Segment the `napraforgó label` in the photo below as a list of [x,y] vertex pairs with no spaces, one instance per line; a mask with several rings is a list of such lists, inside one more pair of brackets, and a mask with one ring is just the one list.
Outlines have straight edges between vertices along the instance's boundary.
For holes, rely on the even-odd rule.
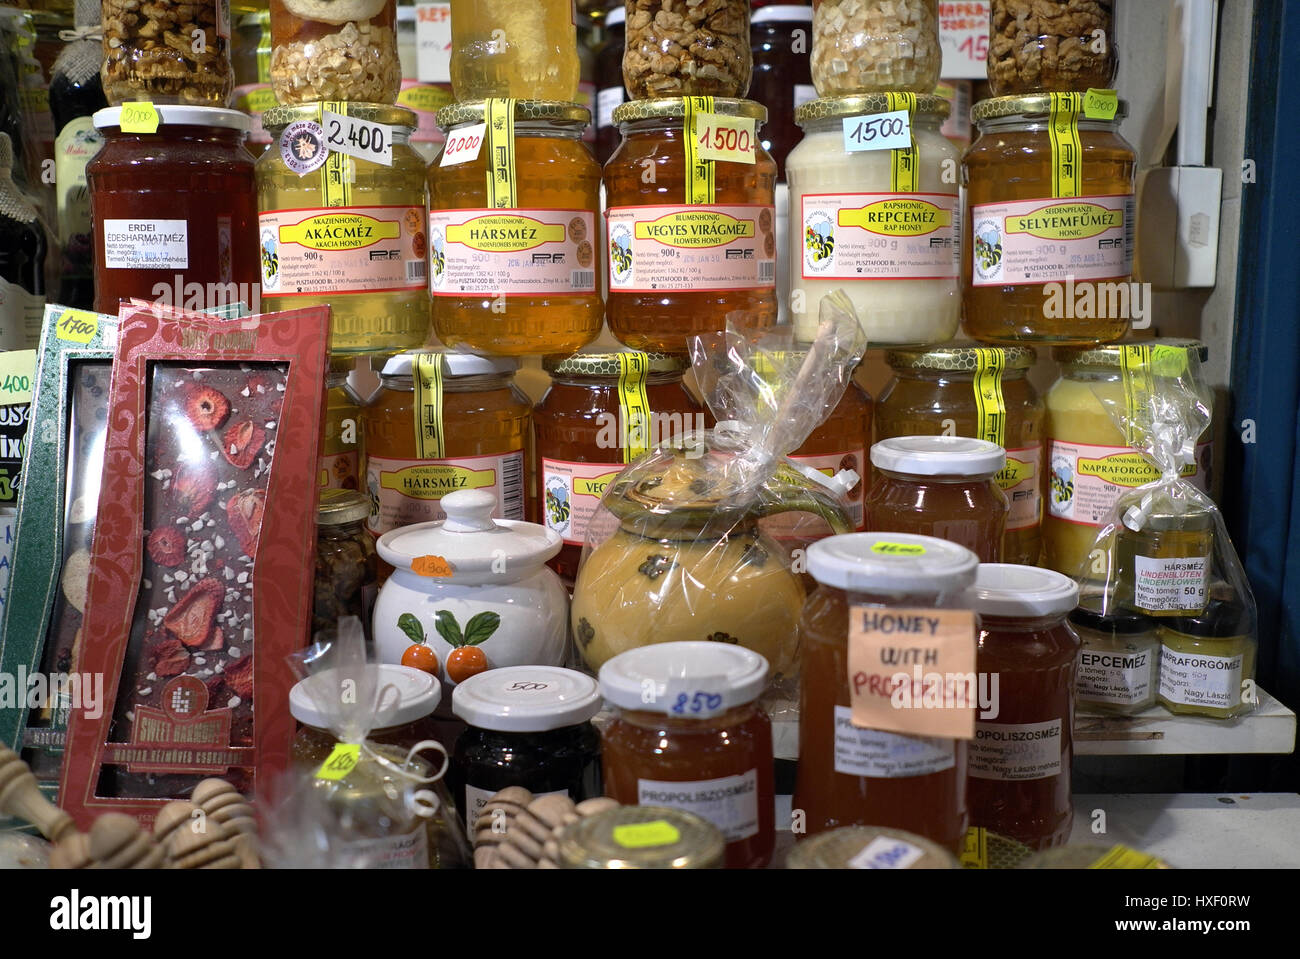
[[[1082,525],[1099,526],[1124,492],[1158,480],[1161,474],[1138,451],[1125,447],[1114,447],[1053,441],[1050,448],[1048,467],[1050,471],[1046,488],[1048,510],[1053,517]],[[1184,467],[1182,476],[1203,492],[1207,492],[1208,477],[1198,464],[1209,464],[1212,458],[1211,443],[1197,446],[1197,463]]]
[[802,197],[803,235],[803,278],[849,279],[955,279],[960,273],[958,230],[959,196],[944,194],[811,194]]
[[505,211],[480,209],[472,210],[432,210],[429,215],[431,258],[430,288],[434,296],[489,295],[531,295],[588,294],[596,291],[595,215],[590,211],[523,209]]
[[724,206],[662,206],[612,207],[608,212],[608,259],[611,291],[648,292],[663,290],[684,290],[699,292],[775,287],[775,216],[773,207],[756,205]]
[[267,211],[259,216],[259,240],[263,294],[284,296],[406,291],[423,287],[426,281],[427,245],[422,207],[387,206],[383,207],[346,207]]
[[976,205],[972,209],[971,254],[974,286],[1032,285],[1053,282],[1126,278],[1132,274],[1135,218],[1134,196],[1123,195]]

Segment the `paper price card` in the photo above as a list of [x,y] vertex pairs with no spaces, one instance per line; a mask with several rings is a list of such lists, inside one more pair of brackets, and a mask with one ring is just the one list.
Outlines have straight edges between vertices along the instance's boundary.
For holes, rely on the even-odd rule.
[[120,128],[123,133],[135,133],[152,134],[157,132],[160,120],[157,110],[151,102],[127,102],[122,104],[119,122]]
[[460,128],[447,136],[445,147],[439,162],[440,167],[446,167],[476,160],[479,155],[486,136],[486,122]]
[[985,80],[987,73],[987,61],[989,46],[990,0],[942,0],[938,5],[939,29],[944,78]]
[[750,117],[733,117],[710,113],[695,114],[695,132],[699,158],[705,160],[735,162],[753,165],[756,161],[757,138],[754,119]]
[[853,606],[850,611],[848,673],[853,726],[919,736],[972,739],[980,686],[976,672],[976,634],[974,614],[969,611]]
[[34,350],[0,352],[0,406],[30,404],[31,400],[36,363],[36,354]]
[[1117,93],[1114,89],[1088,88],[1084,98],[1084,112],[1085,118],[1089,119],[1109,121],[1114,119],[1118,111],[1118,98]]
[[389,126],[325,110],[322,117],[322,124],[329,150],[388,166],[392,165],[393,134]]
[[708,718],[730,709],[726,694],[729,686],[726,675],[704,675],[687,678],[669,677],[665,684],[665,697],[668,715],[676,717],[694,719]]
[[336,745],[330,754],[318,770],[316,774],[316,779],[333,781],[339,781],[343,779],[354,770],[359,761],[360,755],[360,744],[345,744],[341,743]]
[[909,110],[901,109],[890,112],[842,119],[845,152],[860,152],[880,150],[910,149],[912,142]]

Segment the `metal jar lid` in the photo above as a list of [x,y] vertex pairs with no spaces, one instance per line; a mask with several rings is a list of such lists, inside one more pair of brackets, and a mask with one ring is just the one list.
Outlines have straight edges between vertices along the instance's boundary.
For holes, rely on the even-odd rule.
[[[393,105],[356,102],[348,102],[341,108],[346,115],[362,121],[377,123],[404,129],[409,133],[418,126],[417,115],[409,109]],[[320,122],[324,108],[323,102],[297,105],[272,107],[262,114],[263,126],[274,135],[293,122],[307,120]]]
[[798,843],[785,860],[787,869],[960,869],[959,861],[951,852],[926,838],[898,829],[862,826],[847,826],[814,835]]
[[[897,108],[885,92],[821,98],[806,102],[795,109],[795,122],[802,126],[811,121],[830,118],[869,115],[891,112]],[[932,95],[917,95],[915,113],[919,115],[928,115],[946,119],[951,110],[951,105],[946,99]]]
[[[558,123],[586,126],[590,122],[591,114],[587,108],[573,102],[538,100],[515,100],[515,121],[552,121]],[[480,100],[452,103],[440,109],[436,117],[438,126],[445,131],[467,124],[485,122],[487,102]]]
[[1208,359],[1209,352],[1207,346],[1198,340],[1179,338],[1159,338],[1155,339],[1085,347],[1054,347],[1052,353],[1053,359],[1059,364],[1121,368],[1122,346],[1162,346],[1195,350],[1201,363]]
[[321,491],[317,512],[317,526],[332,526],[363,521],[370,515],[371,505],[369,497],[360,491],[341,489],[330,489]]
[[[1051,93],[997,97],[979,101],[971,108],[971,121],[977,124],[986,120],[1015,117],[1031,120],[1043,120],[1051,115],[1052,101]],[[1105,120],[1081,116],[1083,122],[1117,122],[1128,115],[1128,101],[1119,100],[1114,120]]]
[[975,373],[978,369],[980,352],[995,351],[1002,353],[1005,370],[1026,370],[1032,368],[1037,360],[1037,353],[1032,348],[1019,346],[991,347],[954,346],[925,350],[891,350],[886,352],[886,363],[896,370],[912,369],[964,373]]
[[622,806],[581,819],[566,828],[558,838],[558,859],[561,868],[582,869],[702,869],[722,867],[726,843],[721,831],[717,827],[695,814],[679,809],[651,806]]
[[[558,355],[546,355],[542,361],[543,370],[553,375],[574,375],[594,377],[618,377],[620,373],[620,352],[580,352],[568,356]],[[683,373],[691,364],[685,355],[650,352],[645,354],[648,358],[648,372],[653,374],[674,373]],[[625,353],[634,351],[620,351]]]
[[[613,111],[612,119],[615,125],[649,119],[684,119],[686,110],[685,98],[679,97],[634,100],[622,104]],[[753,118],[761,124],[767,121],[768,112],[765,106],[755,101],[740,99],[714,97],[712,113],[720,115]]]

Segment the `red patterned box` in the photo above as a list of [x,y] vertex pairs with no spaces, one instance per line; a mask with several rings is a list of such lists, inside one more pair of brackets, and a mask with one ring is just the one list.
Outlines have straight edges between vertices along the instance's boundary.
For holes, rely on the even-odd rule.
[[124,307],[112,377],[104,466],[79,668],[104,675],[104,702],[71,713],[60,793],[62,804],[83,829],[103,811],[127,812],[148,824],[166,800],[186,797],[201,779],[218,775],[248,794],[269,774],[285,767],[294,729],[287,698],[294,679],[285,659],[308,635],[312,606],[317,460],[328,343],[329,308],[320,307],[233,320],[152,306]]

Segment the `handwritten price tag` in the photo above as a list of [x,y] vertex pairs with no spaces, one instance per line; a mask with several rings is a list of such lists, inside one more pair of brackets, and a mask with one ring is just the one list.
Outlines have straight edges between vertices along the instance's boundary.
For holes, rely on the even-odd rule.
[[123,133],[135,133],[152,134],[157,132],[160,120],[157,110],[151,102],[124,102],[121,108],[120,119],[120,128]]
[[1086,91],[1084,102],[1084,114],[1087,119],[1110,121],[1114,119],[1118,110],[1118,99],[1117,92],[1112,89],[1091,88]]
[[695,115],[695,133],[699,159],[707,160],[755,164],[757,141],[754,118],[748,117],[734,117],[703,113]]
[[344,744],[340,743],[336,745],[331,753],[317,771],[315,779],[337,781],[342,780],[355,769],[360,757],[360,744]]
[[323,111],[322,124],[329,150],[387,166],[392,166],[392,132],[389,126],[327,111]]
[[665,820],[655,820],[649,822],[628,824],[614,827],[612,833],[614,841],[624,848],[632,849],[658,847],[675,843],[680,840],[680,833],[675,826]]
[[990,0],[963,0],[959,2],[944,2],[938,4],[940,42],[942,53],[943,74],[946,79],[975,79],[982,80],[986,78],[989,43]]
[[910,149],[912,144],[910,125],[910,113],[906,110],[897,110],[892,112],[856,117],[846,117],[843,121],[844,146],[847,152],[859,152],[879,150]]
[[56,338],[63,341],[81,344],[88,344],[98,331],[99,315],[92,312],[74,309],[67,309],[57,318],[55,330]]
[[486,122],[456,129],[447,138],[439,164],[442,168],[476,160],[479,155],[486,136]]
[[32,397],[32,389],[36,364],[36,350],[0,352],[0,405],[11,405],[30,404]]
[[665,684],[665,698],[668,715],[685,718],[706,718],[725,711],[729,706],[726,695],[729,685],[724,675],[685,678],[669,677]]
[[875,839],[847,861],[848,867],[856,869],[905,869],[910,867],[924,855],[923,850],[902,840],[880,837]]

